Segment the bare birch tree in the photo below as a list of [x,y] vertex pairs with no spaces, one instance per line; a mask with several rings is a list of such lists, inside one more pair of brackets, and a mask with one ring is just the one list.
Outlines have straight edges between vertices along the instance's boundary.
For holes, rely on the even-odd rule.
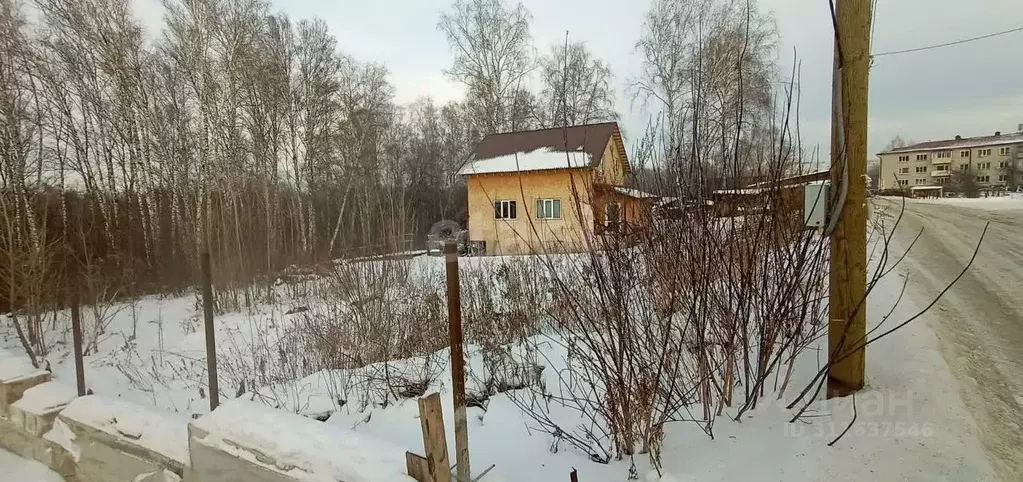
[[612,73],[610,67],[603,61],[594,57],[582,41],[566,44],[556,44],[551,47],[551,51],[540,60],[540,75],[543,87],[540,94],[538,114],[542,127],[567,126],[615,120],[617,117]]
[[526,78],[533,68],[530,27],[532,16],[521,3],[509,4],[502,0],[456,0],[449,11],[442,13],[438,27],[446,36],[450,47],[455,56],[454,65],[446,72],[468,88],[467,102],[478,120],[482,133],[489,133],[510,129],[514,116],[514,105],[521,105],[521,95],[517,91],[525,86]]

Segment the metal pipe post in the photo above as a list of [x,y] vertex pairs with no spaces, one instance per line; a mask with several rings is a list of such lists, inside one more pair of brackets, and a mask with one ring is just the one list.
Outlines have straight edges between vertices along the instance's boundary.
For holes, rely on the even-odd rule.
[[449,324],[449,336],[452,370],[452,377],[456,456],[456,472],[458,480],[462,482],[470,482],[469,450],[468,445],[464,364],[463,349],[463,341],[461,317],[459,274],[457,246],[452,242],[447,242],[444,247],[446,270]]

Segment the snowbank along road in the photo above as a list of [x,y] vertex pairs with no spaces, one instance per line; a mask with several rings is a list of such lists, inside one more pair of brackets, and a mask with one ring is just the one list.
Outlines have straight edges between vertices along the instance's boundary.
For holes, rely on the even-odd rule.
[[[957,379],[961,396],[979,427],[983,445],[1003,480],[1018,480],[1023,471],[1023,201],[978,201],[974,203],[958,200],[912,201],[907,199],[902,220],[896,231],[893,252],[896,258],[908,247],[914,236],[923,229],[921,236],[904,260],[909,279],[906,293],[920,306],[926,306],[963,268],[972,254],[986,223],[990,225],[974,263],[961,280],[921,319],[930,324],[940,341],[942,353]],[[897,217],[902,209],[902,200],[881,199],[878,203],[890,216]]]

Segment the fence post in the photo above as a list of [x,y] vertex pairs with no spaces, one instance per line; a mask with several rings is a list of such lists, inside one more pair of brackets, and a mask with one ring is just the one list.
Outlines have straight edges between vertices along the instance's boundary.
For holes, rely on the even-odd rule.
[[439,393],[434,393],[426,397],[419,399],[420,420],[423,433],[425,456],[430,482],[450,482],[451,478],[447,449],[445,428],[443,420],[443,413]]
[[211,411],[215,410],[219,404],[219,391],[216,361],[216,353],[214,325],[213,296],[209,253],[201,253],[202,287],[205,333],[209,396]]
[[456,457],[456,474],[459,481],[467,482],[471,480],[470,472],[467,424],[463,346],[463,340],[461,318],[459,272],[457,246],[454,242],[448,241],[444,247],[446,270],[449,324],[450,353],[451,357]]
[[78,396],[82,396],[86,395],[86,390],[84,374],[83,340],[81,323],[80,296],[77,285],[72,289],[71,298],[71,314],[73,345],[76,375],[76,380]]

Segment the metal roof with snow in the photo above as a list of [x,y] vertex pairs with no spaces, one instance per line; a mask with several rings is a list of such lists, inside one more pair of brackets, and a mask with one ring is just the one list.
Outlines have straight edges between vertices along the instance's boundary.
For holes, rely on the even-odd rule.
[[613,191],[624,196],[640,199],[650,199],[659,198],[660,196],[637,189],[624,186],[619,186],[615,185],[617,186],[612,186]]
[[[574,168],[595,167],[600,163],[605,148],[613,136],[621,136],[617,122],[603,123],[535,130],[490,134],[479,143],[471,156],[459,170],[458,175],[465,175]],[[628,162],[624,152],[620,152],[628,170]]]
[[881,154],[886,154],[944,149],[952,150],[1009,144],[1023,143],[1023,132],[1018,132],[1014,133],[999,133],[990,136],[968,137],[963,137],[957,136],[956,138],[923,142],[882,152]]

